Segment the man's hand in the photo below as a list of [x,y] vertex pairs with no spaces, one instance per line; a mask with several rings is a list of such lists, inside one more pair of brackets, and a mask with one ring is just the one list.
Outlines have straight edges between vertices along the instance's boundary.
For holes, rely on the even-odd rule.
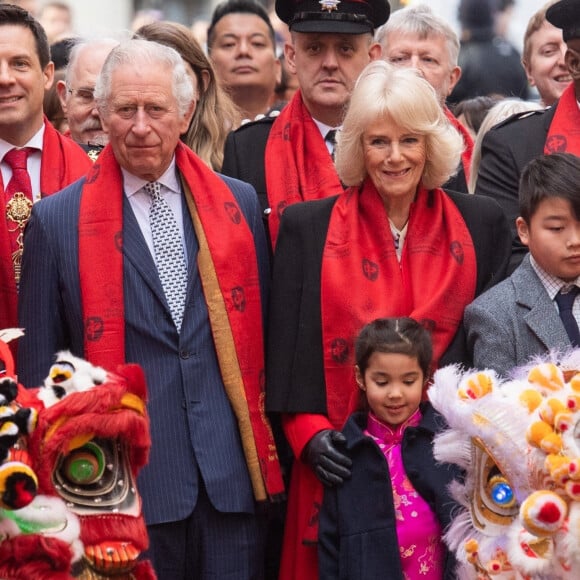
[[313,436],[304,449],[302,455],[302,459],[311,466],[319,480],[325,485],[329,487],[342,484],[344,480],[349,478],[351,474],[350,468],[352,464],[351,460],[337,449],[337,445],[344,445],[346,441],[344,435],[337,431],[328,429],[319,432]]

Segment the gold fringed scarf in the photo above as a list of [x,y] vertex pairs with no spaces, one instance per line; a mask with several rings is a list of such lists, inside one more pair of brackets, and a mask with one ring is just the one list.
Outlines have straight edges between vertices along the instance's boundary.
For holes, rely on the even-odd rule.
[[[242,444],[256,500],[264,500],[268,497],[261,473],[256,445],[253,434],[248,403],[246,399],[243,382],[233,336],[215,268],[204,231],[194,202],[186,184],[184,184],[188,206],[199,245],[198,262],[199,271],[209,315],[211,328],[225,390],[237,420]],[[276,449],[273,443],[270,452],[276,455]],[[267,426],[267,421],[264,415],[263,420]],[[263,414],[263,401],[260,407]]]
[[[280,495],[284,488],[273,436],[264,412],[264,356],[262,310],[259,273],[253,236],[234,195],[221,178],[212,171],[190,150],[180,143],[176,150],[176,165],[182,177],[185,196],[200,247],[198,264],[223,381],[238,422],[243,447],[257,501]],[[125,344],[122,236],[122,176],[110,146],[106,146],[83,185],[79,221],[79,257],[81,293],[85,326],[85,357],[93,363],[111,369],[124,362]]]

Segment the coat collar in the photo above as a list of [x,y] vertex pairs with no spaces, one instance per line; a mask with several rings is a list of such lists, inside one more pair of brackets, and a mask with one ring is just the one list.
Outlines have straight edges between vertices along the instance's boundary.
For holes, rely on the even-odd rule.
[[516,304],[529,310],[523,316],[524,321],[530,329],[547,348],[551,349],[558,345],[569,345],[569,339],[559,318],[553,303],[549,297],[541,281],[533,269],[528,254],[512,275],[511,280],[514,288]]
[[[370,439],[364,434],[367,424],[367,412],[361,411],[351,415],[344,427],[343,432],[347,439],[347,449],[351,449],[361,444],[366,444]],[[443,416],[438,413],[428,401],[421,404],[422,419],[418,427],[407,427],[406,432],[418,431],[422,430],[428,433],[432,436],[446,426]]]

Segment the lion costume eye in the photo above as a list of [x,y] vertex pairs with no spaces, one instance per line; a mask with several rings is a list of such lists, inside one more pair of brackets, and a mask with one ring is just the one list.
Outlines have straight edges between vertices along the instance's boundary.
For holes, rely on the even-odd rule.
[[105,470],[105,453],[101,447],[92,441],[80,448],[75,450],[69,454],[63,462],[62,472],[64,477],[74,484],[81,485],[93,484],[102,478]]
[[67,503],[68,508],[80,515],[95,514],[102,511],[118,513],[133,514],[138,507],[134,478],[130,466],[126,445],[119,440],[100,438],[94,438],[60,458],[53,474],[53,482],[58,493]]
[[518,515],[519,509],[512,484],[503,473],[480,438],[473,438],[472,445],[473,469],[475,476],[475,486],[471,509],[473,522],[478,530],[487,535],[496,535],[503,532],[503,526],[509,526]]
[[488,494],[494,503],[501,507],[508,508],[515,504],[515,496],[512,487],[504,476],[500,474],[492,476],[488,482],[487,491]]

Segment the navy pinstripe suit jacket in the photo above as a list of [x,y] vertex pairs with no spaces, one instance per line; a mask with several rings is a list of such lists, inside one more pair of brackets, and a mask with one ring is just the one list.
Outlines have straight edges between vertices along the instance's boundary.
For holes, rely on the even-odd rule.
[[[152,446],[149,463],[140,473],[138,481],[147,525],[182,520],[191,513],[196,503],[200,473],[203,478],[211,502],[219,511],[252,513],[254,509],[253,495],[235,419],[223,387],[209,324],[208,315],[197,267],[197,241],[185,203],[183,203],[185,236],[189,266],[188,297],[180,335],[172,321],[155,265],[128,201],[124,195],[124,284],[126,361],[139,363],[145,369],[148,385],[148,409],[151,421]],[[67,349],[83,357],[83,328],[80,293],[78,253],[78,218],[82,179],[57,194],[35,204],[26,232],[19,300],[19,322],[28,334],[20,341],[18,363],[20,382],[29,387],[40,385],[58,350]],[[235,179],[222,177],[236,198],[254,236],[264,297],[269,276],[267,247],[255,189]],[[231,248],[232,259],[246,248]]]

